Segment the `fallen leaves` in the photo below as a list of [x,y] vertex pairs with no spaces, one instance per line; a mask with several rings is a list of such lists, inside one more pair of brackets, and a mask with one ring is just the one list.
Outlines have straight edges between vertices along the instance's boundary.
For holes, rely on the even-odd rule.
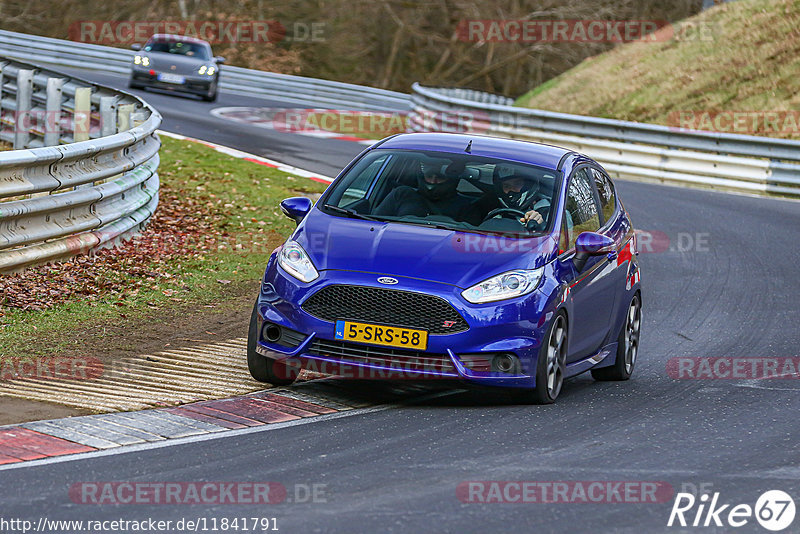
[[[105,249],[74,257],[64,261],[30,268],[21,273],[0,277],[0,318],[6,314],[2,309],[42,310],[53,307],[68,300],[86,301],[91,306],[95,306],[100,299],[111,296],[116,307],[127,306],[127,300],[138,295],[141,289],[160,290],[166,297],[173,297],[189,287],[171,272],[187,259],[200,259],[226,240],[227,235],[216,228],[223,215],[205,208],[202,201],[183,194],[178,194],[162,189],[159,207],[146,230],[140,235],[118,247]],[[152,301],[145,304],[156,309],[157,304]],[[162,284],[174,287],[161,288]]]

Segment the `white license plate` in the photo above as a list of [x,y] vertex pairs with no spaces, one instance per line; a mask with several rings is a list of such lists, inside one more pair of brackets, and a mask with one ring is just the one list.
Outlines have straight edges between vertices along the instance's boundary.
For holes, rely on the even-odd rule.
[[159,73],[157,76],[158,81],[167,82],[165,83],[184,84],[185,80],[184,76],[168,73]]

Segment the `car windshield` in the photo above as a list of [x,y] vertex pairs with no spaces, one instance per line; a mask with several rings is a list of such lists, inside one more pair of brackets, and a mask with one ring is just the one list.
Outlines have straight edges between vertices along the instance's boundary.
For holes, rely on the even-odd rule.
[[429,151],[376,149],[365,155],[328,191],[321,204],[323,211],[335,215],[429,226],[480,233],[496,233],[526,237],[543,233],[549,226],[557,177],[559,173],[550,169],[500,159]]
[[202,60],[208,60],[210,57],[207,48],[203,45],[199,43],[171,40],[158,39],[149,42],[144,46],[144,51],[149,52],[157,52],[166,53],[191,57]]

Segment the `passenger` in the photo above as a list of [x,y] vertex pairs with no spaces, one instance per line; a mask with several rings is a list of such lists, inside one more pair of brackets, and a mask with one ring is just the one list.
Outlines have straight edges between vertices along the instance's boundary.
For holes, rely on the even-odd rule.
[[410,216],[425,217],[431,215],[442,215],[459,221],[463,219],[463,214],[471,205],[470,200],[457,194],[457,189],[460,178],[431,169],[427,169],[419,179],[417,189],[407,186],[399,186],[392,190],[376,208],[372,214],[382,216]]

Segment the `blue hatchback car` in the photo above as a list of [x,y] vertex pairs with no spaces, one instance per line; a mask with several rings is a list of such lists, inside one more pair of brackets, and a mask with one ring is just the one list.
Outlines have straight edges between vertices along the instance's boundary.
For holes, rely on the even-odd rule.
[[420,133],[396,135],[376,143],[350,162],[313,207],[308,198],[291,198],[280,203],[284,213],[299,224],[291,236],[269,259],[249,328],[248,363],[253,378],[280,386],[293,382],[303,368],[358,378],[454,379],[473,384],[512,388],[527,402],[552,403],[560,393],[565,378],[590,370],[596,380],[628,380],[637,359],[642,315],[639,267],[633,226],[606,171],[592,159],[567,149],[520,141],[462,134]]

